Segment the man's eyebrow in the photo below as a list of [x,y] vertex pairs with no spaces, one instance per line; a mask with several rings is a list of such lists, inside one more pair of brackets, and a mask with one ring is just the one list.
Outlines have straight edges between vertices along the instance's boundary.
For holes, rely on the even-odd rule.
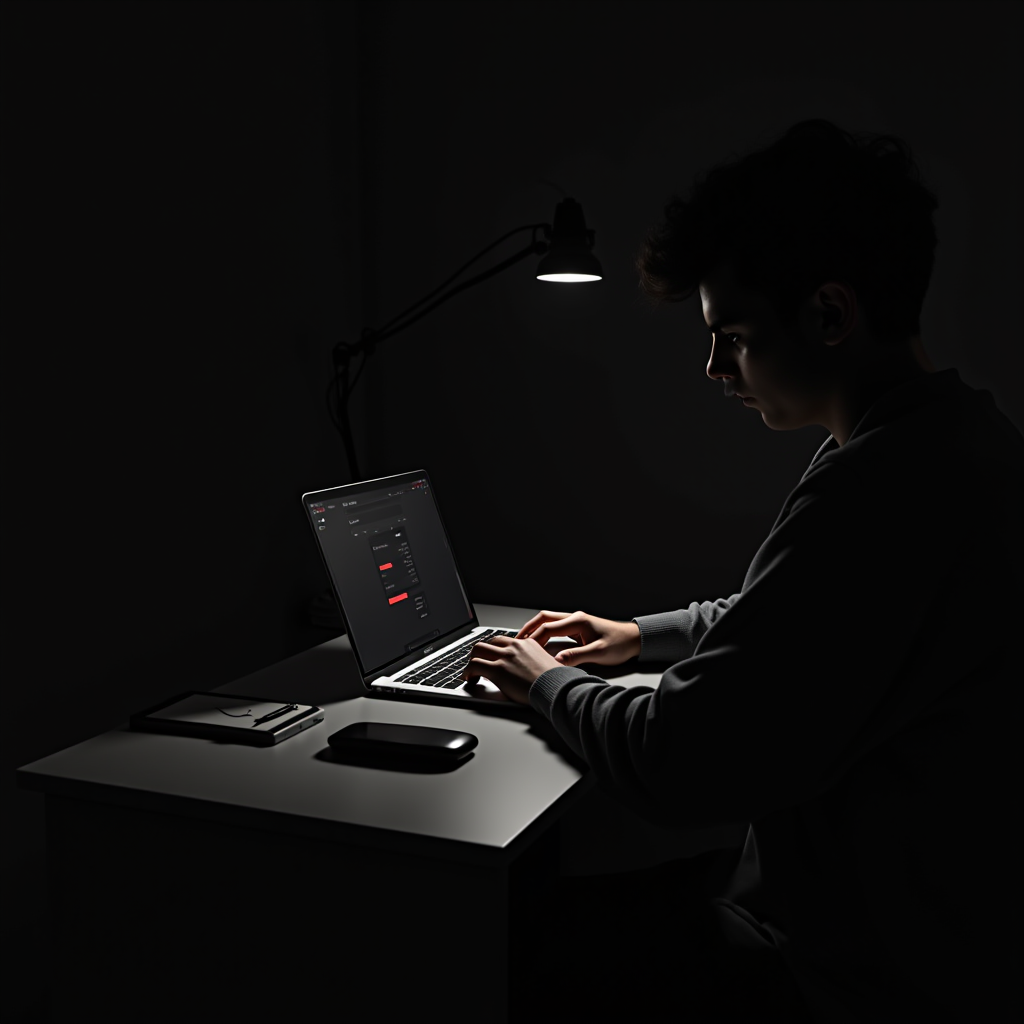
[[723,325],[737,322],[733,319],[727,318],[723,318],[708,326],[708,332],[713,334],[720,331]]

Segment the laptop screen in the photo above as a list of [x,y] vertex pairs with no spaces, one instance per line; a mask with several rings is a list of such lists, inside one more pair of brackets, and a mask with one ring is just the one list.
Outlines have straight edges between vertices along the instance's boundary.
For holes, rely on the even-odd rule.
[[426,647],[458,628],[475,624],[474,612],[464,591],[426,472],[415,472],[303,495],[304,501],[347,622],[350,640],[366,677],[382,672],[389,664]]

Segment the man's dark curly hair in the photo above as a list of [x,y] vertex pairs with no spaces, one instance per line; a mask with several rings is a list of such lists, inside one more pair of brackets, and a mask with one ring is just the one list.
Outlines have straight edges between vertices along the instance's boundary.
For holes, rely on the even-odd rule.
[[907,143],[891,135],[852,135],[827,120],[816,119],[797,123],[766,148],[714,167],[703,176],[695,176],[689,200],[672,197],[665,208],[665,221],[649,233],[637,258],[642,288],[658,301],[685,301],[720,263],[730,264],[739,287],[765,293],[787,330],[796,326],[799,305],[824,283],[833,279],[851,285],[862,307],[870,333],[882,343],[897,344],[920,334],[920,314],[933,269],[937,237],[932,217],[939,200],[923,183]]

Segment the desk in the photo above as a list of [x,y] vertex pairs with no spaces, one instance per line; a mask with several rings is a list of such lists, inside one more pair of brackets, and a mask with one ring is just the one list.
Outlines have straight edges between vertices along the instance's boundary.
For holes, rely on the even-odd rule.
[[[544,929],[544,899],[559,874],[558,820],[592,785],[592,779],[547,723],[530,710],[515,718],[470,708],[440,707],[366,699],[346,637],[342,636],[222,688],[228,692],[321,705],[326,721],[274,747],[260,749],[119,728],[18,769],[19,784],[46,794],[53,1021],[183,1020],[503,1021],[520,1016],[511,982],[524,968],[516,953]],[[466,729],[481,741],[470,760],[453,770],[398,771],[336,762],[326,744],[328,734],[361,719]],[[482,625],[517,627],[533,614],[531,609],[477,606]],[[615,681],[656,683],[657,675],[632,674]]]

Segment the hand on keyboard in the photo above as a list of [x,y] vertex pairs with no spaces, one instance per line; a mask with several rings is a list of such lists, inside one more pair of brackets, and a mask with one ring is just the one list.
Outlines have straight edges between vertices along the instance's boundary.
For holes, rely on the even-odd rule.
[[[533,639],[518,639],[502,634],[476,644],[461,678],[470,683],[481,676],[492,682],[510,699],[518,703],[529,704],[529,689],[538,677],[551,668],[561,667],[559,663]],[[472,692],[468,684],[466,692]]]

